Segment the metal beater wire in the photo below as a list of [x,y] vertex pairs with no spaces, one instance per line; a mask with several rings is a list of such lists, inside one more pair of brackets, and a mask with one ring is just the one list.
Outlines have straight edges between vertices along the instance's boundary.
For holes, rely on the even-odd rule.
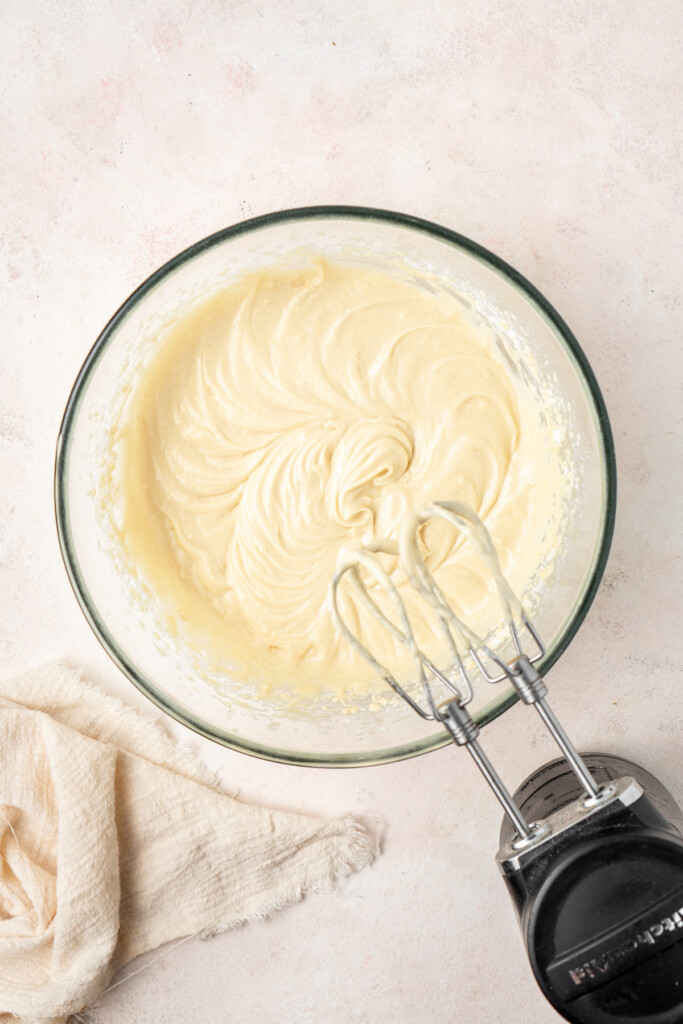
[[[472,685],[462,657],[468,654],[485,682],[495,685],[506,679],[512,682],[524,704],[533,704],[562,751],[590,799],[599,799],[601,791],[546,701],[547,689],[534,665],[545,655],[545,648],[537,631],[503,575],[497,553],[484,523],[468,506],[457,502],[434,502],[407,518],[400,530],[398,542],[380,541],[370,547],[342,552],[330,590],[330,610],[334,623],[345,638],[406,703],[424,719],[443,723],[455,743],[467,748],[522,839],[534,841],[534,833],[478,743],[479,729],[465,708],[474,695]],[[444,520],[461,532],[473,546],[492,575],[514,652],[513,658],[507,662],[484,642],[454,611],[428,568],[420,549],[419,536],[423,526],[434,517]],[[378,661],[358,635],[349,628],[340,610],[339,585],[347,574],[360,602],[392,637],[411,653],[426,702],[427,710],[398,683],[389,669]],[[390,575],[384,569],[376,556],[383,552],[398,556],[408,582],[433,609],[460,681],[459,687],[419,648],[405,605]],[[395,612],[399,625],[392,621],[373,597],[361,572],[383,590]],[[428,673],[442,683],[450,695],[444,705],[438,706],[428,679]],[[523,650],[518,623],[526,629],[537,649],[532,656]],[[495,666],[498,674],[488,671],[487,662]]]

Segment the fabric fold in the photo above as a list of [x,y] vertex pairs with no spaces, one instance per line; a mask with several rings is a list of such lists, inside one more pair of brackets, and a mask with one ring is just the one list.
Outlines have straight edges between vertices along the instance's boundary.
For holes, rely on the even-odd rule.
[[56,1024],[91,1003],[106,987],[114,971],[137,956],[161,944],[191,934],[206,935],[264,917],[311,891],[331,889],[339,876],[361,868],[374,857],[373,844],[363,827],[351,818],[317,819],[249,806],[224,793],[186,751],[174,744],[156,724],[80,679],[78,672],[55,665],[0,683],[0,993],[0,1021]]

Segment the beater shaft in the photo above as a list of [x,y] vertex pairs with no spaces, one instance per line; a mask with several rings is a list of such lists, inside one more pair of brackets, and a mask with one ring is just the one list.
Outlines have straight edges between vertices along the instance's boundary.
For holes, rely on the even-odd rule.
[[590,799],[598,798],[602,789],[599,787],[553,712],[545,700],[542,698],[536,702],[536,709],[553,737],[562,751],[579,781]]
[[554,739],[564,754],[579,781],[590,799],[599,798],[600,788],[596,783],[576,749],[546,701],[547,688],[536,668],[525,654],[521,654],[506,670],[523,703],[534,706]]
[[457,700],[451,700],[441,713],[433,706],[433,714],[444,724],[455,744],[467,749],[519,835],[525,839],[530,839],[532,830],[520,810],[478,742],[479,728],[465,708],[458,704]]
[[505,813],[514,826],[517,833],[523,839],[532,839],[532,830],[509,792],[503,783],[479,744],[476,741],[467,745],[468,750],[488,784],[502,806]]

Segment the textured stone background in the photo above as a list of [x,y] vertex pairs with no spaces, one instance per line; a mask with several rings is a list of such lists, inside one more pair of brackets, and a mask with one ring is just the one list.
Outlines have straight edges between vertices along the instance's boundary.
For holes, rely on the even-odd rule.
[[[4,673],[59,656],[138,707],[148,707],[102,652],[78,610],[61,564],[53,522],[51,465],[61,413],[80,364],[106,320],[140,281],[175,252],[220,227],[273,209],[328,202],[384,206],[434,219],[472,237],[510,261],[548,296],[576,333],[603,387],[616,438],[620,486],[616,536],[605,580],[584,627],[551,676],[553,705],[580,745],[643,759],[683,801],[681,573],[681,277],[680,48],[683,8],[678,0],[522,0],[426,0],[237,2],[6,0],[0,11],[0,74],[3,81],[0,268],[0,650]],[[310,813],[364,812],[383,829],[383,856],[334,895],[316,896],[268,921],[204,942],[190,940],[107,993],[90,1012],[95,1024],[187,1024],[200,1020],[281,1024],[544,1023],[557,1019],[532,983],[508,901],[493,863],[500,813],[466,757],[448,748],[413,762],[347,772],[318,772],[257,762],[191,737],[194,748],[243,798]],[[487,748],[512,786],[555,752],[532,716],[517,707],[486,730]]]

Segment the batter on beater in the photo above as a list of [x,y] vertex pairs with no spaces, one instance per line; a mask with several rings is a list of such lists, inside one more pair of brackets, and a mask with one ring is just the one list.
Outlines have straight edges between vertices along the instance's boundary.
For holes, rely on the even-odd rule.
[[[117,497],[121,540],[132,570],[146,580],[183,633],[266,688],[288,687],[299,695],[331,690],[349,696],[382,687],[360,656],[337,635],[325,599],[340,549],[394,535],[408,513],[434,499],[455,499],[472,507],[487,525],[513,591],[527,596],[552,567],[547,561],[572,489],[535,393],[503,360],[490,327],[478,322],[456,297],[380,270],[317,259],[296,269],[276,267],[258,271],[195,302],[165,333],[140,375],[118,432]],[[484,635],[500,614],[487,577],[457,530],[444,523],[429,523],[419,538],[426,561],[458,613]],[[398,569],[394,575],[418,635],[434,626]],[[391,637],[363,617],[361,629],[369,646],[390,658]],[[349,594],[344,616],[361,625]]]

